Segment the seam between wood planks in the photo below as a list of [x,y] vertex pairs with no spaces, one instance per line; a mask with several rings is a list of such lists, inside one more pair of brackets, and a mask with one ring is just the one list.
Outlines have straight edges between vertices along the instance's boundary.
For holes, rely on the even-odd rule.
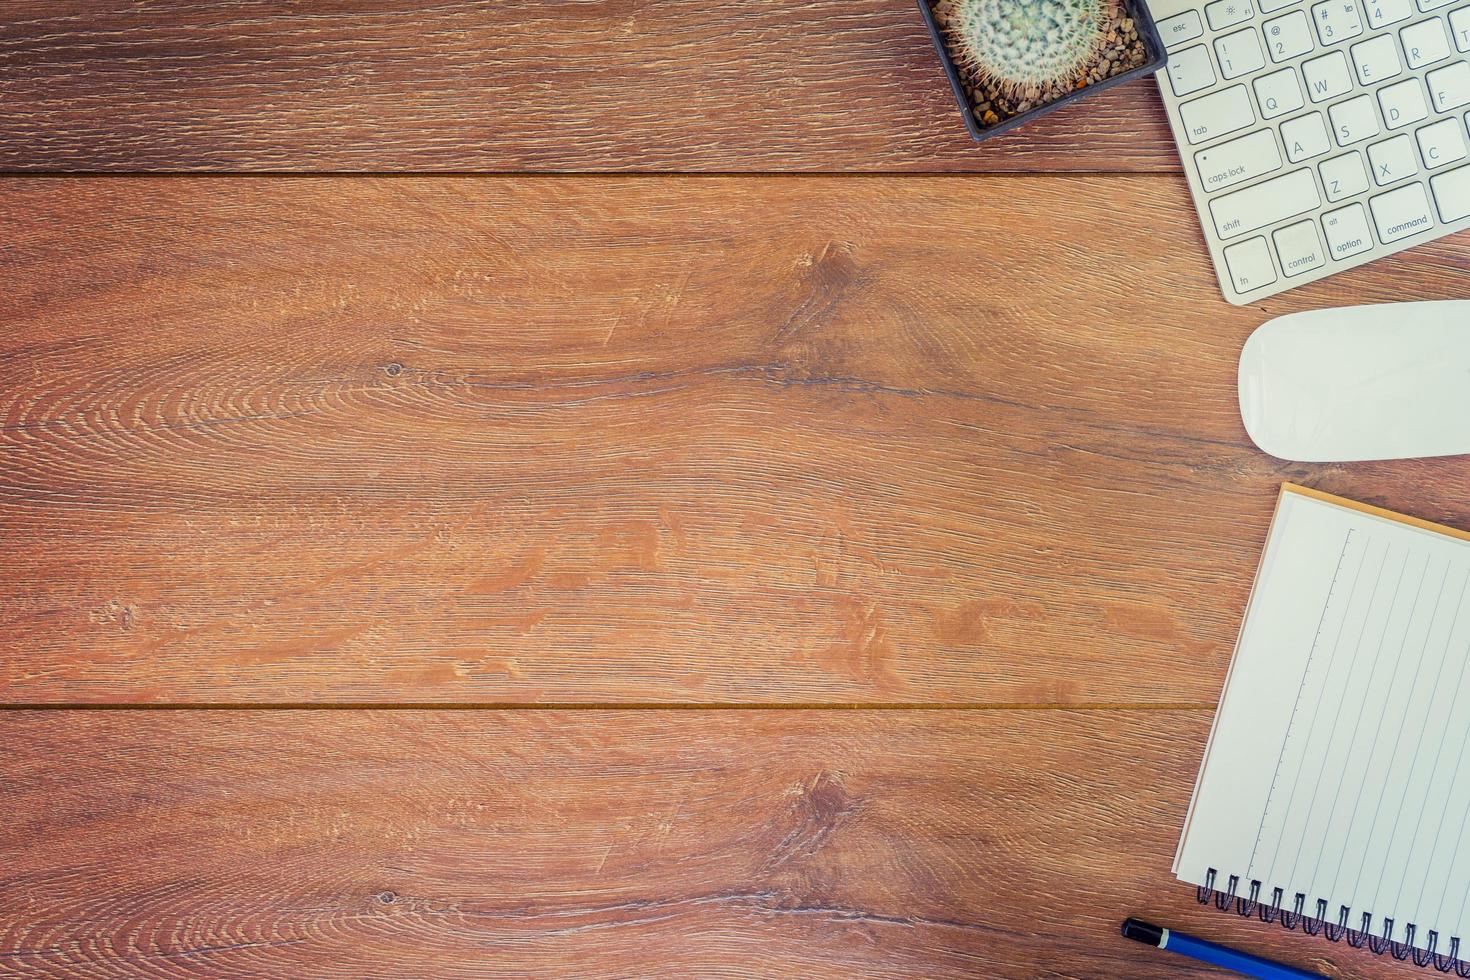
[[94,171],[78,170],[0,170],[0,179],[146,179],[150,178],[243,179],[277,177],[325,179],[368,178],[430,179],[434,178],[581,179],[598,178],[663,177],[723,179],[734,178],[766,179],[841,178],[878,179],[905,178],[1031,178],[1039,177],[1078,178],[1101,176],[1118,177],[1153,177],[1177,174],[1183,181],[1184,173],[1178,169],[1149,171],[1123,170],[888,171],[825,171],[819,170],[729,171],[628,170],[554,171],[483,170],[305,171],[279,170],[237,171],[187,170]]
[[1046,703],[1004,702],[946,703],[925,702],[907,703],[873,702],[827,703],[750,702],[746,703],[656,702],[300,702],[172,702],[150,703],[70,702],[2,703],[0,711],[299,711],[354,711],[358,710],[425,711],[775,711],[987,712],[1052,711],[1083,712],[1144,712],[1215,711],[1216,703],[1190,701],[1147,703],[1113,702]]

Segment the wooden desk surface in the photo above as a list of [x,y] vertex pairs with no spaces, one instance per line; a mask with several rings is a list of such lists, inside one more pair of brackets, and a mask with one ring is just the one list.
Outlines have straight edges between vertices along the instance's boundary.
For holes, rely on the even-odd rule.
[[[1470,525],[1465,460],[1336,467],[1283,465],[1250,447],[1235,411],[1234,369],[1241,342],[1266,317],[1327,304],[1463,297],[1470,243],[1463,235],[1242,310],[1220,299],[1151,82],[1130,85],[981,148],[964,138],[916,11],[903,2],[441,3],[411,13],[371,0],[138,4],[0,2],[0,310],[0,699],[0,772],[10,812],[0,831],[0,973],[81,975],[476,976],[1205,976],[1117,937],[1121,916],[1143,913],[1343,977],[1416,975],[1411,968],[1198,908],[1167,870],[1278,483],[1287,478],[1451,524]],[[475,171],[414,176],[269,174],[322,171]]]

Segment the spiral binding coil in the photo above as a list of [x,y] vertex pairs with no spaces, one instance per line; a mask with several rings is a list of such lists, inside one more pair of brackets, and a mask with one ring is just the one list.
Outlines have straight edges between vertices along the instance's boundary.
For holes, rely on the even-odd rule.
[[1262,881],[1251,880],[1247,896],[1239,894],[1240,876],[1229,875],[1225,889],[1216,889],[1217,871],[1211,867],[1207,872],[1205,885],[1197,886],[1197,899],[1202,904],[1213,904],[1222,911],[1233,910],[1242,917],[1256,916],[1264,923],[1278,921],[1286,929],[1299,928],[1308,935],[1320,935],[1333,943],[1345,940],[1354,948],[1366,947],[1375,954],[1387,952],[1397,960],[1411,960],[1420,967],[1432,966],[1441,973],[1454,972],[1458,977],[1470,979],[1470,959],[1462,959],[1459,954],[1461,941],[1459,937],[1450,937],[1447,952],[1438,952],[1439,934],[1433,929],[1427,933],[1427,950],[1413,946],[1417,926],[1411,923],[1404,927],[1405,942],[1392,940],[1395,924],[1391,917],[1383,917],[1380,932],[1374,933],[1372,929],[1373,914],[1363,911],[1357,929],[1347,925],[1352,914],[1349,906],[1341,906],[1336,921],[1328,921],[1329,906],[1325,899],[1317,899],[1312,914],[1307,914],[1305,893],[1296,893],[1290,912],[1284,906],[1283,888],[1273,888],[1269,902],[1261,901]]

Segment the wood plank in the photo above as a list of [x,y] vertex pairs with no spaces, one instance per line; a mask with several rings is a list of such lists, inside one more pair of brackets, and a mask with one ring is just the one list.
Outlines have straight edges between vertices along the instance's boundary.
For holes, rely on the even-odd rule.
[[1246,310],[1218,297],[1182,186],[1155,178],[605,178],[9,180],[0,185],[0,460],[0,699],[23,703],[144,701],[1213,703],[1280,480],[1287,478],[1466,527],[1465,459],[1343,467],[1281,465],[1249,447],[1236,414],[1234,376],[1240,343],[1268,315],[1330,303],[1457,296],[1470,262],[1464,235]]
[[590,171],[1178,170],[1153,80],[1135,82],[981,147],[967,136],[913,0],[744,0],[738,3],[626,0],[550,5],[529,0],[403,4],[372,0],[336,0],[303,7],[280,0],[178,0],[163,5],[127,0],[0,0],[0,169],[14,171]]
[[7,815],[0,832],[0,962],[23,974],[319,976],[605,976],[942,977],[1217,976],[1120,938],[1118,921],[1137,913],[1340,977],[1408,975],[1371,955],[1202,908],[1168,872],[1210,712],[707,712],[91,712],[4,713]]

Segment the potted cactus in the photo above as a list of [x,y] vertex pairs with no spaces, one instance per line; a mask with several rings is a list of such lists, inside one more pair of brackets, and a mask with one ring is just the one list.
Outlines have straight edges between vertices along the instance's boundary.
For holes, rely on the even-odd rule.
[[1143,0],[918,0],[970,133],[978,140],[1003,132],[1086,94],[1159,69],[1165,64],[1164,48]]

